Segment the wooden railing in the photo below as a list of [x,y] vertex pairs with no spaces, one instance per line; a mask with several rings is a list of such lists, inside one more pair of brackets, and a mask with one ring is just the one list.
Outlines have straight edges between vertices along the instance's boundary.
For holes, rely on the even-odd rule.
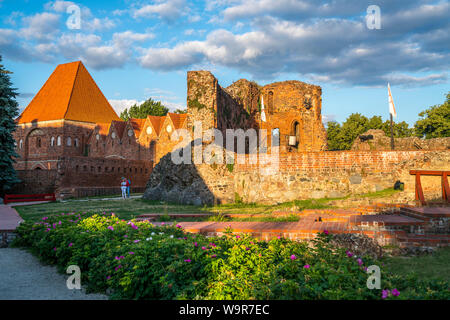
[[442,199],[445,201],[450,202],[450,188],[448,180],[448,176],[450,175],[450,171],[443,171],[421,170],[411,170],[410,173],[411,175],[415,175],[415,199],[420,201],[422,205],[427,205],[424,196],[420,176],[441,176],[442,195]]

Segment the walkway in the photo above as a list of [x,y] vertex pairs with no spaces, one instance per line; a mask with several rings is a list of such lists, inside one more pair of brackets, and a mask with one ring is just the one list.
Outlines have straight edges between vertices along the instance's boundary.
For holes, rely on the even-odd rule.
[[16,211],[15,209],[14,209],[9,205],[0,204],[0,232],[9,232],[14,231],[17,227],[23,220]]
[[84,290],[69,290],[65,284],[69,275],[58,274],[56,267],[43,265],[38,260],[38,259],[26,251],[15,248],[2,248],[0,252],[0,300],[103,300],[107,299],[107,295],[97,294],[86,294]]

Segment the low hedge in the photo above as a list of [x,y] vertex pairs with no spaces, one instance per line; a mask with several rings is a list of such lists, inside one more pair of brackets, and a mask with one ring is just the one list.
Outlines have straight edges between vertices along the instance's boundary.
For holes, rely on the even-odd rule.
[[358,257],[343,249],[334,248],[330,243],[331,235],[321,233],[310,243],[293,241],[282,238],[274,239],[268,242],[257,240],[247,235],[235,235],[230,232],[221,237],[207,237],[184,232],[180,226],[167,225],[155,226],[147,222],[124,221],[111,214],[80,214],[71,213],[45,217],[39,222],[24,222],[18,227],[15,245],[28,248],[45,262],[57,265],[60,272],[64,272],[69,265],[78,265],[82,273],[81,281],[89,292],[107,292],[112,299],[406,299],[446,299],[450,297],[447,283],[436,281],[422,281],[413,277],[399,277],[382,270],[381,279],[381,289],[368,289],[366,284],[368,276],[365,270],[368,265],[382,265],[369,257]]

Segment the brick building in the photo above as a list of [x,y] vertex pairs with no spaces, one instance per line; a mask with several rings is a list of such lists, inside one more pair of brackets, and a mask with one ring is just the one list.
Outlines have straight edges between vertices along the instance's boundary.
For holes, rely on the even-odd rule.
[[216,78],[208,71],[188,71],[187,114],[168,113],[165,117],[149,116],[144,119],[131,119],[123,122],[117,115],[82,63],[78,61],[59,65],[17,120],[17,129],[15,136],[19,158],[15,164],[22,182],[16,186],[14,192],[25,193],[55,192],[62,197],[108,194],[119,192],[120,178],[124,176],[131,179],[134,191],[143,191],[154,166],[180,142],[171,140],[172,133],[181,128],[194,131],[194,121],[202,121],[203,130],[216,128],[225,133],[225,129],[267,129],[270,144],[270,133],[277,132],[280,136],[281,151],[289,152],[326,150],[326,134],[321,117],[321,88],[298,81],[289,81],[274,83],[262,87],[253,82],[242,79],[225,89],[221,88]]
[[131,178],[133,191],[143,191],[154,164],[162,155],[166,154],[174,142],[170,141],[169,133],[185,125],[186,115],[170,113],[163,117],[149,116],[145,119],[132,119],[123,122],[117,115],[82,63],[78,61],[57,66],[47,81],[16,121],[18,126],[15,135],[19,157],[15,165],[22,182],[16,186],[14,192],[25,193],[56,192],[60,196],[82,196],[118,193],[121,176]]

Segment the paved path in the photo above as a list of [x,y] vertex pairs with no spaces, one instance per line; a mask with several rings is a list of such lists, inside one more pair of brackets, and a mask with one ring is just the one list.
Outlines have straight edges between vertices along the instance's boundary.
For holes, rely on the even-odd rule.
[[14,231],[16,228],[23,220],[16,211],[8,205],[0,204],[0,230],[1,232],[10,231]]
[[57,273],[56,267],[42,265],[37,258],[26,251],[15,248],[4,248],[0,250],[0,300],[98,300],[106,300],[107,296],[99,294],[86,294],[83,289],[79,290],[69,290],[66,286],[67,275]]

